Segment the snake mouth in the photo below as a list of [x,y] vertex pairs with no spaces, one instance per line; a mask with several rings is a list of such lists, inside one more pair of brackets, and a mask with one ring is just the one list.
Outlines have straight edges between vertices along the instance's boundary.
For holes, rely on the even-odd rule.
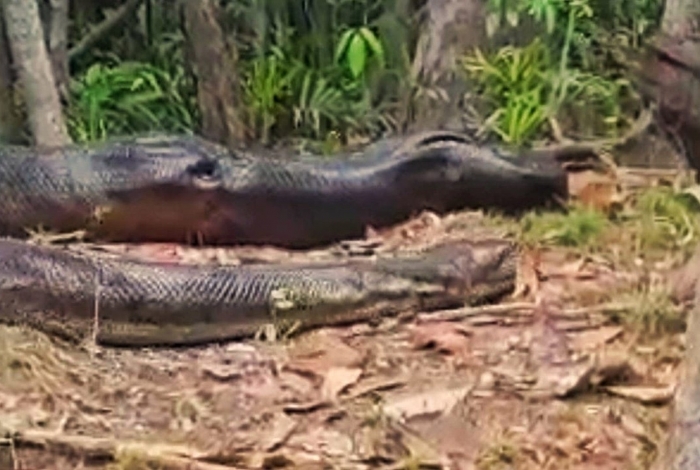
[[201,160],[187,168],[187,173],[190,181],[197,189],[206,190],[212,190],[221,187],[223,180],[223,173],[218,162],[214,160]]

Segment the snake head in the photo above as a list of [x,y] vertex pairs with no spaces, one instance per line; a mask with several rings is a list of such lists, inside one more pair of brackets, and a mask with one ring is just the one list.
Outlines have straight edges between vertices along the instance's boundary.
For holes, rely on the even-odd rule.
[[440,267],[440,272],[446,291],[453,296],[465,300],[469,303],[482,303],[514,289],[517,266],[518,254],[518,247],[516,243],[500,239],[483,239],[476,241],[466,241],[438,247],[432,250],[434,255],[439,253],[441,257],[450,260]]
[[209,190],[217,188],[222,184],[223,176],[220,160],[222,156],[218,148],[207,142],[197,138],[173,137],[166,136],[158,138],[125,140],[121,141],[117,140],[104,143],[89,150],[91,154],[91,168],[83,169],[75,165],[71,172],[73,176],[88,183],[95,183],[89,179],[98,174],[104,188],[117,192],[125,192],[146,188],[165,186],[186,187],[201,190]]

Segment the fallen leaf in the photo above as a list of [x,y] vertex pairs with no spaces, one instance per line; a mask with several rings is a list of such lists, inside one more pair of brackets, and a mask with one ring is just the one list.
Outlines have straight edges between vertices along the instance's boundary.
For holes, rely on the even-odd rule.
[[389,379],[382,377],[373,377],[364,380],[352,388],[349,394],[349,398],[354,399],[378,391],[384,391],[404,386],[408,382],[409,377],[393,379]]
[[283,412],[278,412],[273,415],[270,425],[271,429],[267,429],[265,433],[261,436],[260,445],[260,449],[268,452],[273,450],[278,447],[286,441],[298,425],[297,421],[293,419]]
[[586,207],[588,207],[605,212],[609,211],[617,204],[621,203],[623,198],[620,192],[618,181],[613,174],[597,172],[592,170],[583,170],[585,171],[571,172],[568,173],[568,182],[569,192],[572,197]]
[[220,381],[225,381],[241,377],[242,375],[239,364],[223,364],[220,363],[216,364],[204,364],[201,369],[203,374]]
[[623,328],[618,326],[604,326],[598,328],[573,334],[569,334],[570,345],[575,349],[580,350],[590,350],[595,349],[619,337],[623,332]]
[[411,327],[411,333],[413,346],[417,349],[426,348],[434,348],[439,352],[454,355],[460,357],[466,357],[469,353],[469,338],[471,331],[464,326],[457,323],[449,322],[426,322]]
[[[447,468],[449,464],[449,459],[444,455],[434,446],[417,433],[401,423],[392,423],[393,428],[400,433],[400,440],[410,456],[418,468]],[[405,465],[401,465],[396,468],[405,468]]]
[[548,303],[544,303],[539,306],[535,312],[536,321],[529,336],[529,343],[530,359],[532,363],[538,366],[550,364],[566,364],[570,361],[568,339],[566,334],[556,329],[553,314],[560,309]]
[[539,278],[539,268],[541,260],[539,250],[524,250],[519,259],[519,263],[516,273],[516,280],[514,293],[511,295],[515,298],[522,297],[528,295],[533,296],[537,294],[540,285]]
[[606,383],[617,381],[627,380],[631,378],[641,378],[643,375],[635,371],[629,360],[628,356],[622,351],[616,351],[604,350],[603,352],[596,354],[596,361],[595,374],[590,378],[591,385],[596,386]]
[[536,383],[532,388],[532,394],[542,397],[549,397],[551,396],[561,398],[567,397],[586,388],[590,384],[590,379],[595,370],[592,360],[579,363],[552,365],[546,365],[538,370]]
[[463,387],[461,388],[446,390],[434,390],[404,397],[389,401],[385,406],[383,412],[389,417],[399,420],[409,420],[419,416],[424,417],[428,415],[437,415],[450,412],[455,405],[465,398],[471,389],[471,387]]
[[322,387],[322,398],[333,402],[341,392],[358,380],[363,372],[361,368],[331,367],[326,373]]
[[361,365],[364,356],[345,342],[335,333],[330,330],[317,330],[299,338],[290,346],[289,353],[291,360],[283,367],[286,370],[323,379],[332,367],[340,367],[355,368]]
[[329,400],[318,399],[316,400],[311,400],[299,403],[289,403],[285,404],[283,410],[289,413],[311,413],[324,408],[327,408],[330,404]]
[[627,386],[609,386],[604,389],[614,395],[633,400],[645,404],[656,404],[658,405],[668,403],[673,398],[675,386],[657,387]]

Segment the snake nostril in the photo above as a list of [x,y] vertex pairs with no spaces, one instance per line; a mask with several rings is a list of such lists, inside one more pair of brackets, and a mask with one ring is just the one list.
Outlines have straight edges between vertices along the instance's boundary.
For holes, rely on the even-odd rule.
[[217,178],[220,174],[220,169],[218,164],[216,161],[208,160],[202,160],[188,167],[188,171],[192,176],[206,179],[210,179]]

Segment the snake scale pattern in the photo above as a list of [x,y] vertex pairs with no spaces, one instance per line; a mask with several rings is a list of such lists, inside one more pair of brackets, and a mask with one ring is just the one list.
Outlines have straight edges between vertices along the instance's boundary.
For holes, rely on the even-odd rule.
[[367,227],[389,227],[425,209],[441,213],[468,208],[513,212],[551,204],[567,195],[566,175],[552,154],[519,158],[494,148],[477,145],[464,136],[448,132],[433,132],[379,142],[360,153],[332,159],[317,157],[267,158],[229,150],[192,136],[150,136],[110,141],[90,147],[74,146],[51,149],[0,147],[0,248],[0,322],[28,324],[77,341],[91,334],[100,343],[117,346],[186,345],[248,337],[268,325],[293,329],[358,321],[403,311],[486,302],[508,292],[514,287],[518,248],[512,241],[490,240],[454,243],[416,254],[316,264],[279,264],[228,266],[194,266],[115,259],[68,247],[39,245],[23,239],[28,228],[38,227],[59,232],[81,231],[86,240],[105,242],[170,242],[215,245],[271,245],[289,249],[319,247],[362,236]]

